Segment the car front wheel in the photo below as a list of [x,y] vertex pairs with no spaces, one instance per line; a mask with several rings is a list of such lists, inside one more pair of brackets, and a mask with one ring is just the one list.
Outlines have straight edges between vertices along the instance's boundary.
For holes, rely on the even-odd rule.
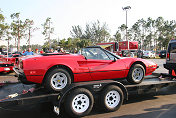
[[144,78],[145,74],[145,70],[143,66],[139,64],[137,64],[133,65],[130,69],[130,70],[128,74],[127,81],[133,84],[138,84],[142,82]]
[[70,84],[71,84],[71,77],[68,71],[64,69],[60,68],[57,68],[53,70],[48,74],[47,78],[46,76],[45,86],[48,90],[52,92],[56,92],[60,91],[64,88]]

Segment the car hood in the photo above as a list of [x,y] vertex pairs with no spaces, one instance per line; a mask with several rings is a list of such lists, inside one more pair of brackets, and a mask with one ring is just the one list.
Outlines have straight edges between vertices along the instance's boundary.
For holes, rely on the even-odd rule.
[[123,59],[121,60],[128,64],[133,63],[137,61],[143,62],[146,66],[155,65],[157,66],[157,64],[151,61],[145,59],[139,58],[127,57],[123,58],[125,57],[120,58]]

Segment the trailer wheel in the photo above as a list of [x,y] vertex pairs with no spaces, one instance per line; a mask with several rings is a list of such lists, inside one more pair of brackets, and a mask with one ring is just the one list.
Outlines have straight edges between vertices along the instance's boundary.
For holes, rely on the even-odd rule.
[[94,102],[93,96],[90,91],[84,88],[80,88],[76,89],[70,92],[70,94],[66,97],[65,106],[64,104],[66,112],[72,117],[79,117],[87,115],[92,109]]
[[111,112],[115,111],[119,109],[123,102],[124,96],[122,91],[119,87],[114,85],[111,85],[109,86],[103,90],[100,96],[99,95],[100,99],[100,104],[101,108],[105,109],[103,110],[106,111]]
[[144,78],[145,75],[145,71],[144,67],[140,64],[135,64],[135,65],[131,67],[129,73],[128,74],[127,81],[133,84],[138,84],[142,82]]
[[55,69],[50,72],[46,78],[45,82],[44,84],[47,89],[52,92],[60,91],[64,88],[70,84],[71,84],[71,77],[68,71],[64,69],[60,68],[57,68]]

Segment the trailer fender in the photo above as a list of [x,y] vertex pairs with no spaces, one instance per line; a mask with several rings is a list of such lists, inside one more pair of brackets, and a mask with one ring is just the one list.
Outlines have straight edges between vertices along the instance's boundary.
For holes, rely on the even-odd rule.
[[52,100],[54,106],[58,108],[60,108],[61,103],[65,102],[64,101],[64,98],[73,90],[80,88],[84,88],[88,89],[91,93],[95,93],[100,92],[106,87],[110,85],[115,85],[119,87],[120,87],[123,92],[124,96],[124,99],[127,100],[128,98],[128,94],[127,90],[123,84],[119,82],[112,80],[102,80],[100,81],[96,81],[84,82],[74,83],[67,87],[62,90],[54,100]]

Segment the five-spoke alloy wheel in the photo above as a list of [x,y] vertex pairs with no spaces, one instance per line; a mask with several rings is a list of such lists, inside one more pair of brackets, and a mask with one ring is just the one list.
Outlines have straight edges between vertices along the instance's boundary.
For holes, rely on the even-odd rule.
[[57,68],[55,69],[50,72],[49,73],[46,77],[45,83],[44,83],[46,88],[50,91],[53,92],[61,91],[61,90],[70,84],[71,84],[71,77],[68,71],[64,69],[60,68]]
[[142,82],[144,78],[145,75],[145,71],[144,67],[140,64],[136,64],[134,65],[130,68],[128,75],[127,80],[127,81],[133,84],[138,84]]

